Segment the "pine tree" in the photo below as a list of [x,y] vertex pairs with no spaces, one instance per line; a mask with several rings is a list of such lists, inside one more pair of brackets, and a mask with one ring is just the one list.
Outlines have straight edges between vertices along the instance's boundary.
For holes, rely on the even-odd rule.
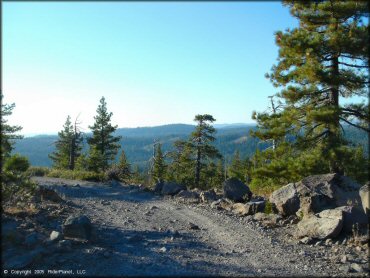
[[[90,146],[90,159],[89,168],[96,172],[105,171],[109,167],[110,163],[115,157],[120,147],[119,142],[121,138],[120,136],[113,136],[113,134],[116,130],[118,126],[111,126],[111,118],[114,113],[107,113],[107,105],[104,97],[101,97],[100,104],[96,110],[97,114],[94,118],[95,122],[93,126],[88,126],[92,131],[92,137],[88,138],[88,143]],[[98,159],[97,161],[94,161],[94,157]]]
[[119,159],[118,165],[117,166],[119,170],[119,176],[120,180],[124,181],[129,179],[131,176],[131,166],[127,159],[126,155],[123,149],[122,150]]
[[8,120],[5,118],[12,114],[12,110],[13,110],[15,106],[14,102],[13,104],[4,104],[2,103],[3,97],[2,93],[1,95],[0,93],[1,105],[1,151],[1,161],[3,162],[8,158],[9,158],[15,142],[15,140],[24,138],[23,137],[23,136],[16,134],[18,131],[22,130],[22,126],[14,126],[7,124]]
[[176,149],[169,153],[169,157],[172,159],[172,163],[168,167],[166,177],[166,179],[170,181],[174,181],[180,184],[186,185],[189,189],[194,187],[195,161],[194,161],[192,145],[188,142],[179,140],[174,142],[174,148]]
[[194,132],[193,131],[190,137],[190,143],[195,152],[195,186],[199,188],[201,170],[206,160],[211,159],[217,158],[221,158],[221,154],[219,152],[211,143],[215,141],[214,133],[216,132],[215,128],[209,123],[213,123],[215,120],[212,115],[207,114],[202,115],[196,115],[194,121],[196,121],[197,125]]
[[154,162],[152,172],[152,176],[155,182],[163,182],[166,174],[166,166],[163,153],[162,152],[161,145],[159,142],[156,146],[154,158]]
[[246,182],[246,171],[245,166],[242,160],[241,161],[239,150],[237,150],[234,155],[233,159],[229,168],[229,175],[230,177],[234,177],[244,182]]
[[343,123],[354,126],[369,132],[369,105],[364,102],[355,103],[356,97],[366,97],[369,84],[369,27],[368,22],[363,20],[368,14],[369,6],[366,1],[292,1],[283,1],[290,9],[291,14],[299,20],[299,27],[294,29],[276,33],[276,42],[279,47],[278,64],[273,66],[271,74],[267,75],[275,86],[284,88],[276,95],[280,99],[283,109],[273,114],[261,113],[254,114],[260,129],[255,135],[264,140],[271,139],[283,141],[295,139],[293,155],[303,155],[303,151],[314,153],[314,150],[328,162],[329,171],[343,173],[345,169],[344,161],[353,154],[343,137]]
[[53,162],[53,167],[61,169],[65,169],[74,170],[76,162],[78,158],[81,154],[82,146],[82,140],[83,142],[82,134],[79,130],[77,120],[72,124],[70,116],[68,115],[62,131],[61,130],[58,134],[59,137],[55,144],[56,146],[56,151],[49,155],[49,156]]

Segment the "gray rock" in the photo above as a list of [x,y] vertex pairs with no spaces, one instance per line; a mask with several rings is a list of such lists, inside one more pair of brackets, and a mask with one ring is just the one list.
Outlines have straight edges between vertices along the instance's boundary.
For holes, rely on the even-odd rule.
[[110,202],[106,200],[102,200],[101,203],[103,205],[110,205],[111,203]]
[[341,260],[341,263],[345,264],[348,260],[347,256],[345,254],[343,257],[342,255],[340,262]]
[[161,190],[161,194],[166,195],[172,195],[172,196],[177,194],[178,193],[182,190],[186,190],[186,186],[179,184],[178,184],[174,182],[164,182]]
[[168,251],[167,250],[167,248],[165,247],[163,247],[159,249],[159,251],[164,252]]
[[64,201],[58,193],[54,190],[45,186],[38,186],[37,190],[36,188],[35,196],[36,196],[42,200],[40,201],[46,200],[54,202],[64,202]]
[[365,270],[360,265],[356,263],[352,263],[350,267],[351,269],[352,270],[356,272],[362,272]]
[[354,226],[358,225],[361,227],[365,227],[368,223],[368,219],[367,215],[363,212],[361,208],[356,207],[352,206],[343,206],[341,207],[335,208],[338,209],[342,210],[343,214],[343,231],[347,233],[351,233],[352,231]]
[[260,200],[258,201],[251,201],[246,203],[245,206],[247,211],[247,215],[252,215],[258,212],[264,212],[265,208],[265,204],[266,204],[265,200]]
[[218,198],[216,191],[213,189],[209,189],[211,190],[205,191],[200,193],[200,198],[202,202],[208,202],[217,200],[217,196]]
[[321,212],[326,209],[335,208],[339,206],[345,206],[351,203],[355,206],[361,202],[360,200],[359,191],[360,185],[349,178],[338,174],[325,174],[323,175],[318,175],[310,176],[301,180],[300,182],[288,184],[272,193],[270,197],[270,202],[274,204],[274,208],[280,213],[285,216],[295,214],[300,210],[304,215]]
[[250,200],[251,199],[252,193],[247,185],[240,181],[239,179],[235,178],[228,178],[223,184],[223,196],[235,202],[246,202]]
[[195,224],[190,222],[189,224],[189,228],[192,230],[199,230],[200,229],[198,225]]
[[312,238],[308,237],[303,237],[305,238],[302,238],[299,242],[303,244],[308,244],[312,243]]
[[220,199],[211,203],[210,207],[214,209],[223,210],[231,210],[233,205],[231,201],[227,199],[223,198],[221,199]]
[[67,237],[85,239],[90,239],[92,234],[92,225],[90,220],[87,216],[83,215],[72,215],[67,218],[62,227],[64,236]]
[[52,231],[50,235],[50,240],[53,241],[61,240],[63,237],[61,233],[57,231]]
[[284,216],[293,215],[297,212],[300,206],[300,201],[296,185],[295,183],[291,183],[287,185],[286,185],[279,189],[273,192],[270,197],[269,200],[273,205],[274,203],[274,209],[276,209],[280,214]]
[[199,199],[200,196],[198,192],[185,190],[181,190],[176,196],[177,197],[185,199]]
[[370,182],[367,182],[365,185],[360,188],[359,193],[361,200],[362,207],[364,211],[368,216],[369,214],[370,207],[369,204],[369,192]]
[[72,245],[72,241],[70,240],[61,240],[58,242],[58,246],[57,244],[58,248],[59,248],[63,251],[67,251],[71,250]]
[[331,210],[325,210],[318,214],[305,216],[297,225],[297,236],[300,237],[308,236],[309,237],[319,239],[325,239],[331,237],[331,238],[335,237],[339,234],[342,229],[343,225],[343,213],[341,209],[333,209]]

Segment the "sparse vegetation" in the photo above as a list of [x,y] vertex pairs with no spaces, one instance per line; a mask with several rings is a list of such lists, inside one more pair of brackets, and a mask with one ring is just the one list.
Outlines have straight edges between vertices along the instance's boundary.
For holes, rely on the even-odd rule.
[[106,179],[105,173],[97,173],[92,171],[72,170],[67,170],[53,169],[46,175],[49,177],[60,178],[76,180],[97,181],[105,181]]

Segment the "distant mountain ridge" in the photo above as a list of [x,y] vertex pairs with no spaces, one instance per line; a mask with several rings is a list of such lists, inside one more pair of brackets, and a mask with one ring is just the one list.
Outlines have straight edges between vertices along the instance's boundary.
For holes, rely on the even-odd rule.
[[[131,164],[136,164],[142,169],[148,168],[148,162],[152,155],[153,142],[157,140],[161,143],[164,152],[172,150],[174,141],[181,139],[185,141],[194,129],[195,125],[183,124],[170,124],[166,125],[152,127],[120,128],[116,130],[115,135],[123,136],[120,142]],[[253,124],[215,124],[216,132],[216,140],[214,144],[224,156],[229,163],[236,150],[239,150],[242,157],[251,156],[256,151],[257,147],[262,150],[269,146],[269,143],[261,142],[257,139],[250,136],[249,131],[257,127]],[[31,137],[27,137],[16,142],[14,152],[28,157],[32,166],[51,166],[51,161],[47,156],[55,150],[54,142],[58,139],[58,135],[39,135]],[[368,150],[368,141],[366,133],[360,131],[352,127],[347,126],[345,136],[355,143],[364,146],[366,151]],[[83,148],[87,149],[86,139]],[[90,133],[86,133],[85,137],[90,136]]]

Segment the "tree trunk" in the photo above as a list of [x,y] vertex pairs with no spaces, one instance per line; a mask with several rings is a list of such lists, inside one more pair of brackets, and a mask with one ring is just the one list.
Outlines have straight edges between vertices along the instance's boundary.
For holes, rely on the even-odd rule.
[[199,145],[197,149],[196,163],[195,180],[195,185],[198,189],[199,186],[200,176],[201,160],[200,162],[201,158],[201,153]]

